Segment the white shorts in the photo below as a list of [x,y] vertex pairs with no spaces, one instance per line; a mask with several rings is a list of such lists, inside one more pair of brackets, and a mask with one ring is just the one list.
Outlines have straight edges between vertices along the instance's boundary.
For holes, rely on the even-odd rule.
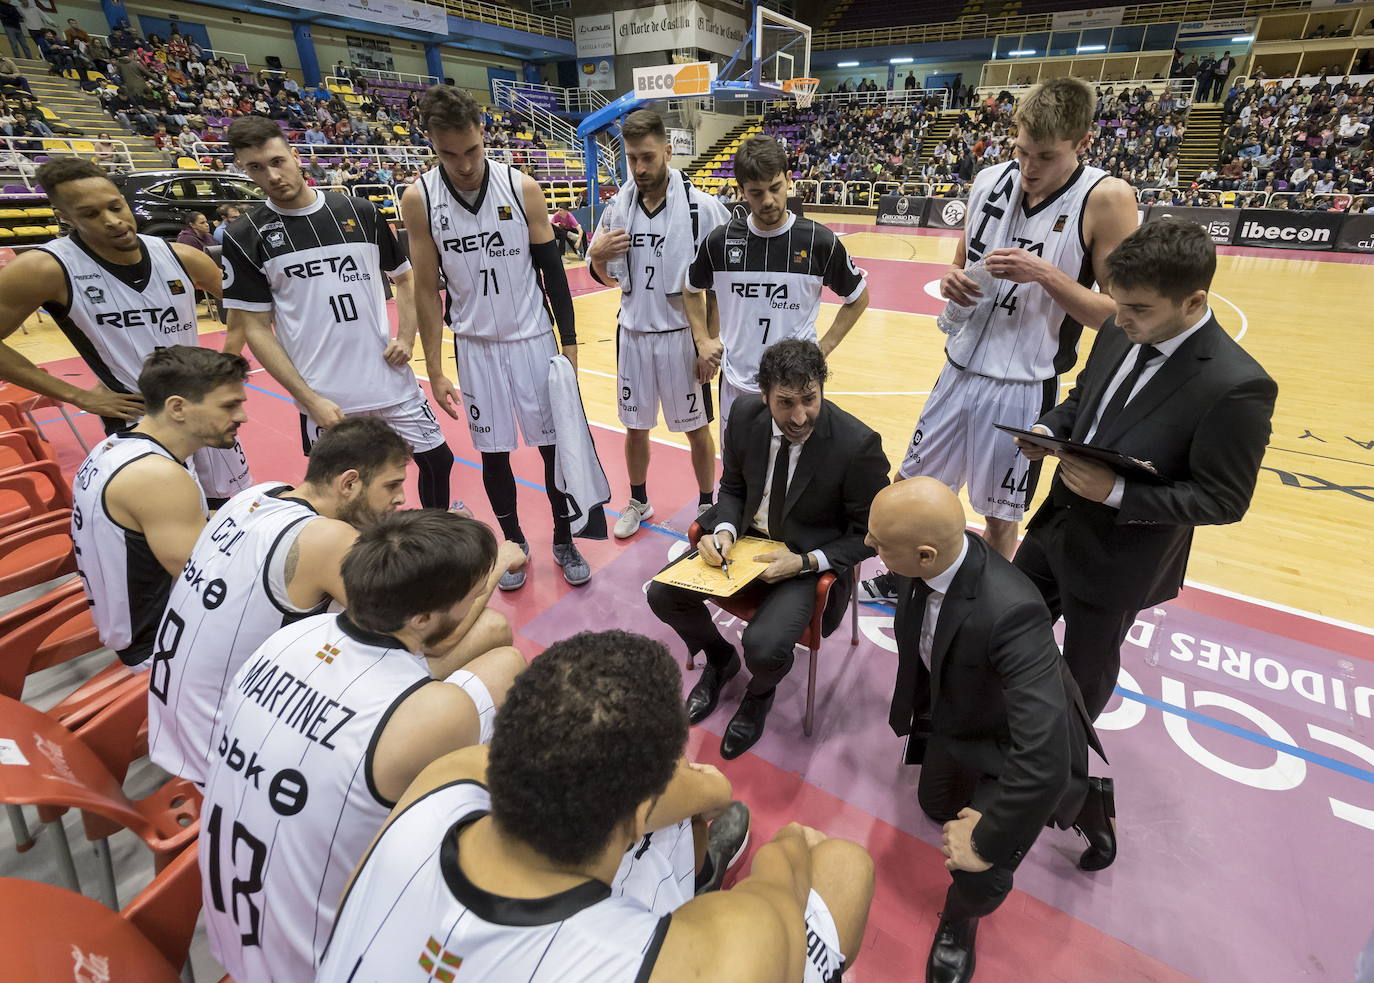
[[696,374],[696,348],[689,328],[659,332],[641,332],[620,328],[617,333],[618,397],[620,422],[628,429],[651,431],[657,424],[659,404],[663,407],[665,423],[670,432],[681,433],[693,431],[709,424],[713,416],[709,388],[698,381]]
[[738,387],[731,383],[723,371],[718,374],[720,413],[720,435],[721,447],[724,448],[725,430],[733,404],[738,398],[761,399],[761,392],[757,390],[749,390]]
[[457,669],[443,681],[459,686],[474,701],[479,717],[479,744],[489,744],[492,735],[496,713],[494,702],[483,681],[473,673],[465,669]]
[[[353,412],[345,411],[347,415],[378,417],[389,424],[410,447],[413,453],[423,453],[443,445],[445,440],[436,417],[423,390],[417,385],[414,394],[403,403],[388,407]],[[305,413],[301,413],[301,427],[303,452],[308,455],[311,448],[323,432],[322,428]]]
[[612,896],[634,898],[658,915],[668,914],[694,898],[696,881],[695,851],[691,819],[686,819],[676,825],[647,834],[627,851],[612,882]]
[[194,472],[203,492],[207,499],[228,499],[253,484],[253,478],[240,443],[236,440],[233,447],[225,449],[204,447],[196,451],[192,456]]
[[820,895],[813,889],[809,894],[805,917],[807,945],[807,952],[805,964],[804,983],[827,983],[831,980],[838,979],[845,962],[845,957],[841,950],[838,932],[832,916]]
[[1021,520],[1032,495],[1039,468],[1032,468],[1009,435],[993,428],[995,423],[1028,429],[1049,407],[1057,393],[1057,379],[1030,383],[999,380],[958,369],[947,362],[923,409],[899,472],[901,478],[929,475],[958,492],[967,483],[971,505],[981,515],[1016,522]]
[[456,343],[456,360],[460,386],[474,448],[483,453],[509,452],[518,448],[517,424],[526,446],[553,445],[556,434],[548,382],[550,359],[559,352],[553,334],[547,333],[537,338],[500,342],[463,338]]

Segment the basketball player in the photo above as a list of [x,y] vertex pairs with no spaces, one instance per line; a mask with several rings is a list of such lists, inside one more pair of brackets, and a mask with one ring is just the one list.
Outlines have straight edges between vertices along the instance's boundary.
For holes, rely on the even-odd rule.
[[[1008,559],[1016,552],[1018,524],[1033,493],[1039,469],[1021,454],[1010,436],[994,429],[993,423],[1027,428],[1058,401],[1058,376],[1074,367],[1083,324],[1095,329],[1117,310],[1111,296],[1093,291],[1093,282],[1103,282],[1106,256],[1139,224],[1136,202],[1130,185],[1078,160],[1093,138],[1095,98],[1091,87],[1067,76],[1038,85],[1017,106],[1013,160],[979,171],[970,194],[966,223],[950,267],[941,278],[941,294],[956,304],[976,307],[964,331],[977,331],[976,342],[965,352],[952,338],[946,349],[947,360],[921,414],[898,477],[929,475],[958,491],[967,483],[972,508],[985,518],[987,542]],[[895,600],[895,578],[885,574],[863,583],[870,599]],[[981,259],[996,281],[986,298],[963,269]]]
[[437,761],[413,784],[354,878],[317,978],[320,983],[371,983],[398,978],[394,967],[419,962],[424,972],[463,970],[454,979],[559,983],[669,983],[703,979],[719,983],[817,983],[838,979],[858,952],[873,892],[872,861],[861,847],[791,823],[755,854],[751,876],[730,889],[690,898],[665,879],[675,907],[643,890],[617,889],[630,856],[693,807],[680,792],[687,730],[679,671],[663,646],[639,635],[612,631],[580,634],[550,646],[516,682],[499,716],[488,759],[472,748]]
[[623,284],[618,319],[617,352],[620,420],[627,430],[624,454],[631,487],[629,502],[614,526],[615,537],[629,538],[654,513],[646,492],[651,430],[657,425],[660,402],[669,431],[687,434],[699,492],[699,512],[710,506],[715,482],[715,449],[709,426],[712,416],[709,388],[699,379],[698,354],[683,306],[683,288],[688,266],[708,233],[728,221],[728,212],[715,198],[694,187],[684,173],[670,167],[672,146],[659,113],[646,109],[633,112],[620,127],[627,160],[635,183],[624,188],[606,208],[617,210],[621,226],[596,237],[589,252],[588,266],[597,282],[616,284],[606,271],[606,261],[627,255],[629,279]]
[[[717,365],[721,368],[720,407],[722,429],[735,399],[744,393],[762,399],[756,378],[761,353],[771,344],[789,337],[818,341],[815,323],[819,310],[822,285],[831,288],[843,304],[819,346],[828,357],[852,328],[869,303],[865,281],[839,239],[830,230],[812,220],[796,217],[787,207],[789,179],[786,153],[774,139],[759,135],[747,140],[735,154],[734,175],[751,213],[744,219],[735,219],[711,232],[691,265],[683,299],[699,355],[712,375]],[[714,289],[719,301],[720,339],[710,337],[704,290]]]
[[525,661],[513,647],[486,652],[455,671],[451,644],[487,584],[499,556],[496,540],[487,526],[454,513],[427,509],[387,514],[361,533],[342,561],[342,584],[348,612],[313,616],[280,629],[246,660],[230,683],[214,727],[214,745],[202,809],[201,865],[205,919],[212,953],[235,979],[259,982],[312,980],[346,880],[403,792],[425,766],[446,753],[489,739],[495,712]]
[[[449,502],[452,454],[409,364],[416,332],[410,266],[389,226],[370,201],[308,186],[298,156],[274,121],[260,116],[239,116],[225,136],[240,169],[268,195],[268,201],[231,224],[223,240],[224,292],[231,330],[241,330],[258,361],[298,402],[305,454],[321,433],[349,414],[372,414],[385,420],[409,443],[419,470],[419,498],[423,507],[445,507]],[[398,317],[398,335],[392,340],[381,273],[384,269],[393,281]]]
[[204,495],[185,462],[202,447],[231,448],[240,425],[246,421],[244,384],[249,364],[239,355],[179,345],[153,350],[135,381],[144,401],[141,420],[133,427],[108,436],[88,454],[73,478],[72,535],[78,567],[101,642],[115,651],[123,662],[140,671],[148,668],[156,631],[174,579],[181,576],[206,520]]
[[[416,301],[420,335],[435,402],[454,419],[466,418],[475,449],[481,454],[483,485],[505,538],[529,550],[518,518],[515,480],[509,453],[518,447],[517,425],[526,445],[537,446],[543,458],[545,486],[554,518],[553,554],[567,582],[576,586],[590,581],[592,570],[572,541],[567,500],[555,485],[555,427],[548,381],[550,359],[562,351],[576,368],[577,344],[571,295],[542,191],[536,181],[509,165],[485,157],[481,109],[463,89],[436,84],[419,101],[420,124],[440,161],[405,191],[401,205],[416,275]],[[442,328],[445,323],[453,331],[462,402],[443,369]],[[526,582],[524,568],[502,577],[501,590],[517,590]],[[439,274],[445,280],[446,300],[442,316],[439,302]],[[558,345],[552,331],[557,321]]]
[[[311,449],[305,480],[294,488],[278,481],[260,484],[234,497],[201,533],[181,578],[174,584],[157,638],[150,683],[149,720],[150,757],[169,772],[203,784],[210,755],[211,729],[228,682],[249,655],[276,630],[302,618],[324,612],[329,603],[348,604],[340,573],[341,561],[361,529],[404,504],[409,447],[389,425],[376,417],[349,417],[324,433]],[[452,658],[459,665],[480,654],[511,643],[510,625],[496,612],[485,607],[485,595],[473,607],[462,631],[454,634],[463,650]],[[524,563],[524,554],[512,549],[502,553],[504,562]],[[486,595],[496,588],[492,577]]]
[[[121,193],[98,164],[72,156],[59,156],[40,166],[37,176],[57,216],[73,231],[20,255],[0,273],[0,378],[100,416],[107,435],[128,428],[144,411],[136,382],[145,360],[158,346],[199,346],[195,289],[221,297],[221,273],[204,251],[136,233],[137,223]],[[39,308],[49,312],[99,382],[85,391],[45,372],[4,342]],[[194,471],[212,509],[253,482],[242,449],[236,441],[227,449],[204,447],[194,455]],[[240,354],[243,341],[232,331],[226,334],[224,352]]]

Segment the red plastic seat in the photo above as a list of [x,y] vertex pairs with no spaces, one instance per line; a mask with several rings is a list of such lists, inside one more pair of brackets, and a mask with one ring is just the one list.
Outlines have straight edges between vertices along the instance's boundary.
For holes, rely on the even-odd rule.
[[59,412],[69,427],[84,452],[89,452],[89,446],[79,432],[69,412],[66,404],[11,383],[0,381],[0,404],[8,404],[41,433],[42,429],[32,414],[36,409],[53,408]]
[[9,528],[0,528],[0,596],[39,585],[63,575],[76,573],[76,562],[70,527],[70,511],[65,510],[34,517]]
[[[72,507],[72,497],[70,485],[54,461],[42,460],[18,465],[0,470],[0,480],[20,476],[31,479],[43,512],[51,512]],[[35,514],[28,498],[18,501],[12,492],[0,492],[0,529],[10,523]]]
[[20,426],[5,430],[0,430],[0,470],[43,460],[48,460],[57,463],[57,458],[55,452],[49,443],[41,439],[36,430],[28,426]]
[[[106,837],[122,827],[138,835],[154,854],[155,869],[161,870],[199,834],[201,797],[192,782],[174,778],[143,799],[131,800],[124,794],[121,779],[141,727],[146,725],[146,676],[131,680],[112,703],[81,728],[83,740],[49,716],[8,697],[0,696],[0,733],[10,738],[27,763],[16,758],[0,769],[0,803],[81,809],[87,839],[93,841],[105,864],[107,901],[116,905]],[[53,840],[64,875],[74,887],[75,876],[60,823],[52,823]],[[115,774],[102,756],[115,765]]]
[[0,878],[0,950],[3,954],[5,979],[32,981],[63,980],[136,980],[140,983],[179,983],[178,971],[160,950],[159,945],[143,935],[138,924],[94,900],[65,889],[35,881]]
[[154,945],[170,965],[179,966],[185,964],[202,905],[201,878],[197,855],[197,843],[192,843],[173,860],[122,910],[121,915],[137,929],[143,937]]
[[[807,698],[803,727],[805,736],[811,736],[813,727],[817,662],[822,638],[822,622],[831,587],[839,580],[833,572],[827,571],[817,577],[814,607],[811,621],[797,643],[809,648]],[[754,616],[758,606],[747,597],[737,597],[712,597],[711,603],[742,621],[749,622]],[[851,645],[857,645],[859,639],[858,624],[857,591],[852,591],[850,600],[851,616]],[[688,533],[689,544],[694,548],[704,531],[699,523],[693,522]]]

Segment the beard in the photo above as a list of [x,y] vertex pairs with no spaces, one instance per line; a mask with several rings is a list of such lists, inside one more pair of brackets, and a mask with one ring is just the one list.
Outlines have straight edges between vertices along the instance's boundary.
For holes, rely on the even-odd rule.
[[355,529],[362,530],[374,524],[386,514],[386,510],[376,510],[370,506],[365,492],[355,499],[345,503],[340,506],[337,517],[340,521],[344,521]]
[[433,629],[421,638],[421,649],[426,654],[443,654],[442,652],[434,653],[433,650],[447,639],[461,625],[461,620],[445,615],[438,620]]

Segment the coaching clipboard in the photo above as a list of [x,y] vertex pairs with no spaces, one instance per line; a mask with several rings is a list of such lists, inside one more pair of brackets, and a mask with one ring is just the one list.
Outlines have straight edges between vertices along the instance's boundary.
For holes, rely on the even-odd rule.
[[1052,436],[1031,430],[995,424],[995,428],[1034,445],[1052,451],[1066,451],[1108,466],[1124,477],[1168,486],[1173,483],[1171,479],[1157,471],[1151,463],[1133,458],[1111,449]]

